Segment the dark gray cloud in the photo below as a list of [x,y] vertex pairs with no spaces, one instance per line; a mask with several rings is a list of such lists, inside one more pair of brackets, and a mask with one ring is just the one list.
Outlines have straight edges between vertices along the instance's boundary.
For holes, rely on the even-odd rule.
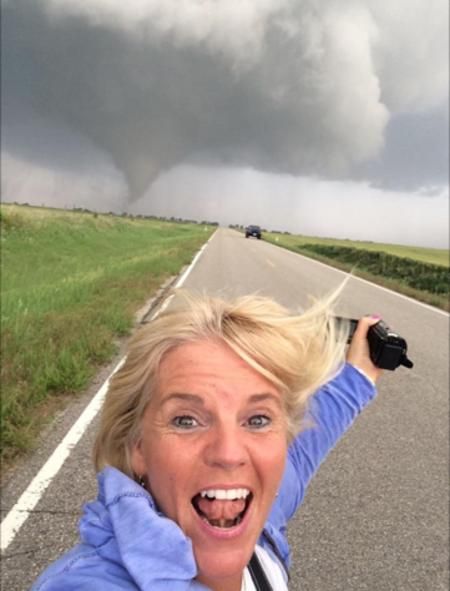
[[443,108],[435,109],[422,113],[410,113],[397,115],[392,118],[386,130],[386,142],[385,149],[375,158],[366,164],[359,167],[359,175],[363,178],[373,179],[373,184],[382,187],[411,191],[421,188],[423,193],[433,193],[435,187],[440,187],[449,183],[449,126],[448,107]]
[[4,125],[3,151],[11,157],[40,165],[91,173],[98,156],[123,174],[133,199],[142,195],[159,174],[183,163],[248,166],[272,172],[333,178],[370,178],[375,184],[411,188],[443,182],[448,141],[442,129],[449,122],[442,107],[447,99],[446,14],[448,10],[445,0],[436,0],[431,7],[423,0],[397,0],[393,9],[373,0],[339,2],[335,0],[244,0],[240,3],[188,0],[130,0],[126,3],[109,0],[4,0],[3,5],[2,109]]

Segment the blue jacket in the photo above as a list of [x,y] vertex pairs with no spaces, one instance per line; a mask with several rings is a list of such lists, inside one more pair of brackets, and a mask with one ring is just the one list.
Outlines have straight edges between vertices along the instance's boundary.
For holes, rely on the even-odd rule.
[[[32,587],[32,591],[93,591],[101,588],[110,591],[205,591],[206,587],[193,580],[197,573],[191,542],[176,524],[158,512],[150,495],[134,481],[116,469],[108,467],[98,474],[98,500],[87,504],[80,522],[81,543],[45,570]],[[289,565],[290,553],[286,535],[287,524],[303,500],[307,486],[322,461],[364,407],[375,395],[376,389],[358,370],[347,364],[336,378],[323,387],[313,396],[309,409],[312,426],[301,433],[289,447],[287,464],[279,491],[265,526],[266,535],[262,535],[258,542],[273,554],[269,538],[275,543],[279,556]]]

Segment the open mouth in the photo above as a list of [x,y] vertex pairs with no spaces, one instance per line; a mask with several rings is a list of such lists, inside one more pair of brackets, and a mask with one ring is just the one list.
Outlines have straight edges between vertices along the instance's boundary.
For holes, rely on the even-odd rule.
[[208,489],[202,491],[194,496],[191,501],[198,515],[205,521],[214,527],[223,528],[230,528],[235,527],[240,524],[246,513],[250,505],[254,495],[247,489],[233,489],[229,490],[221,489]]

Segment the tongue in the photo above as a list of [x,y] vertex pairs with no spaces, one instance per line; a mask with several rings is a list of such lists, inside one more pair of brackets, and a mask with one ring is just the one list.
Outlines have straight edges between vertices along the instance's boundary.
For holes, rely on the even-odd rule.
[[208,520],[235,520],[244,510],[245,506],[245,502],[243,499],[233,500],[213,500],[211,501],[204,498],[200,498],[197,503],[198,507]]

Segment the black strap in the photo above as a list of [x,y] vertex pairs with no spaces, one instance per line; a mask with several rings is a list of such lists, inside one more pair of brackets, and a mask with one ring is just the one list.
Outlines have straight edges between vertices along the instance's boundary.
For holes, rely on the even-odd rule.
[[273,591],[271,586],[263,569],[258,557],[254,552],[248,565],[248,569],[255,587],[257,591]]
[[285,573],[288,582],[290,579],[290,575],[289,571],[281,554],[273,538],[265,528],[262,534],[271,547],[272,550],[282,567]]

